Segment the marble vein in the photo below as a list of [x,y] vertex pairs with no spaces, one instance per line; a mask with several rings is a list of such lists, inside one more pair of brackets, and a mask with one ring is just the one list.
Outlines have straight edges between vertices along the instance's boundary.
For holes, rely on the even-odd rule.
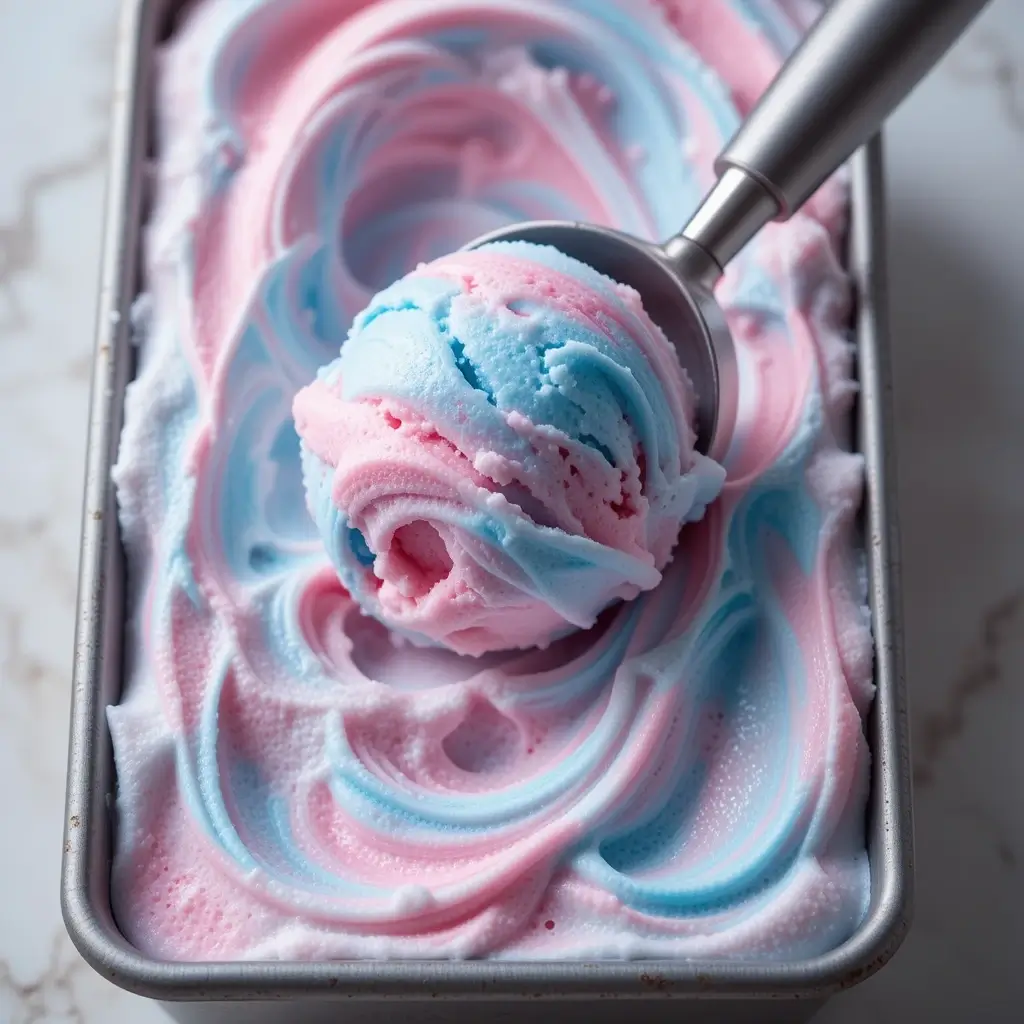
[[85,1014],[79,1006],[73,983],[77,974],[88,969],[65,936],[58,933],[53,938],[49,959],[42,974],[30,982],[19,982],[6,961],[0,959],[0,1014],[4,1014],[4,1024],[46,1024],[58,1020],[72,1024],[85,1024]]
[[1003,669],[1003,654],[1005,645],[1019,630],[1024,619],[1024,587],[1007,595],[986,609],[981,616],[979,636],[962,669],[952,680],[941,707],[922,718],[915,737],[914,781],[925,787],[933,782],[939,763],[948,746],[962,734],[967,724],[971,705],[979,697],[1004,685],[1006,678]]
[[1007,124],[1018,133],[1024,134],[1024,70],[1004,41],[991,32],[980,32],[971,37],[971,45],[964,47],[950,65],[952,74],[964,83],[986,84],[995,89]]
[[982,827],[992,841],[992,848],[996,858],[1002,867],[1009,873],[1015,873],[1019,861],[1017,849],[1002,822],[979,802],[971,801],[960,805],[957,809],[960,813]]
[[108,143],[105,132],[84,153],[43,168],[26,177],[20,187],[17,213],[9,223],[0,224],[0,293],[6,297],[8,312],[7,318],[0,316],[0,334],[26,326],[25,314],[13,285],[16,276],[28,272],[34,267],[40,250],[38,220],[38,205],[49,190],[89,173],[103,165],[107,155]]

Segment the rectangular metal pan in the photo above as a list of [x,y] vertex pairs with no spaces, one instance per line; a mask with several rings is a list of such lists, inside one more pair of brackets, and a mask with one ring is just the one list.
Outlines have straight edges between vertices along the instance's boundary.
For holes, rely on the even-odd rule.
[[855,280],[859,389],[856,436],[868,470],[862,532],[868,553],[878,692],[867,726],[873,758],[868,830],[873,891],[869,914],[855,936],[835,951],[812,960],[775,964],[676,961],[499,963],[491,962],[305,962],[173,963],[150,961],[127,943],[112,917],[109,889],[115,776],[104,709],[120,697],[125,573],[110,472],[121,431],[124,393],[134,369],[128,310],[140,287],[140,231],[147,215],[146,164],[151,155],[153,57],[183,0],[126,0],[122,13],[87,463],[74,668],[61,899],[65,923],[79,951],[95,969],[120,987],[163,1001],[178,1019],[229,1021],[406,1020],[501,1019],[624,1019],[632,1013],[692,1021],[789,1021],[806,1019],[830,995],[864,980],[891,958],[908,928],[912,893],[913,855],[911,803],[890,407],[881,143],[876,139],[855,156],[848,264]]

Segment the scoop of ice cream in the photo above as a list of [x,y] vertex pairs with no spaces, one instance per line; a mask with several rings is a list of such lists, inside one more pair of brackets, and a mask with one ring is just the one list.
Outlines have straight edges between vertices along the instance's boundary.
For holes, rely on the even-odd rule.
[[294,412],[302,447],[307,502],[340,579],[366,611],[414,641],[425,639],[467,654],[547,644],[574,627],[589,628],[606,606],[657,586],[683,523],[699,518],[722,486],[723,470],[694,449],[694,392],[668,341],[644,311],[637,293],[552,248],[524,243],[499,243],[433,261],[378,294],[355,322],[339,357],[296,397]]

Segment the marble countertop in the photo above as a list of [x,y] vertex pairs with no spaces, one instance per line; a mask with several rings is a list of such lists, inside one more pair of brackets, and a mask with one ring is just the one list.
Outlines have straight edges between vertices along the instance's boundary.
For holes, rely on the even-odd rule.
[[[827,1005],[818,1022],[1010,1021],[1024,998],[1024,974],[1017,962],[1024,943],[1024,544],[1024,405],[1019,398],[1024,372],[1024,7],[1020,0],[998,0],[895,117],[887,134],[893,330],[909,679],[911,684],[917,825],[917,911],[912,933],[895,959],[873,979]],[[0,0],[0,437],[0,652],[0,824],[0,1024],[155,1024],[169,1020],[157,1006],[114,989],[77,958],[60,921],[58,887],[73,616],[86,413],[117,0]]]

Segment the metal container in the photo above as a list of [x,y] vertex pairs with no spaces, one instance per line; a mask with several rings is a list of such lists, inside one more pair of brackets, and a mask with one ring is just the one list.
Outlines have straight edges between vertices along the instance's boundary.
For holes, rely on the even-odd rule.
[[855,436],[866,459],[867,487],[862,519],[876,651],[877,696],[866,727],[873,756],[868,831],[872,881],[871,910],[855,935],[839,948],[815,959],[775,964],[675,961],[497,963],[396,961],[168,963],[148,959],[128,944],[112,917],[109,888],[115,775],[104,708],[118,700],[121,687],[125,572],[110,474],[120,435],[125,388],[134,371],[128,312],[140,284],[140,230],[147,216],[146,163],[151,154],[153,56],[184,0],[125,0],[121,23],[87,466],[74,671],[61,899],[66,927],[82,955],[98,972],[125,989],[166,1002],[179,1020],[238,1021],[400,1020],[503,1019],[624,1019],[630,1014],[697,1021],[789,1021],[807,1019],[828,996],[868,978],[893,955],[909,926],[913,859],[908,740],[902,637],[887,343],[881,145],[877,138],[853,159],[853,191],[848,263],[855,283],[860,396]]

